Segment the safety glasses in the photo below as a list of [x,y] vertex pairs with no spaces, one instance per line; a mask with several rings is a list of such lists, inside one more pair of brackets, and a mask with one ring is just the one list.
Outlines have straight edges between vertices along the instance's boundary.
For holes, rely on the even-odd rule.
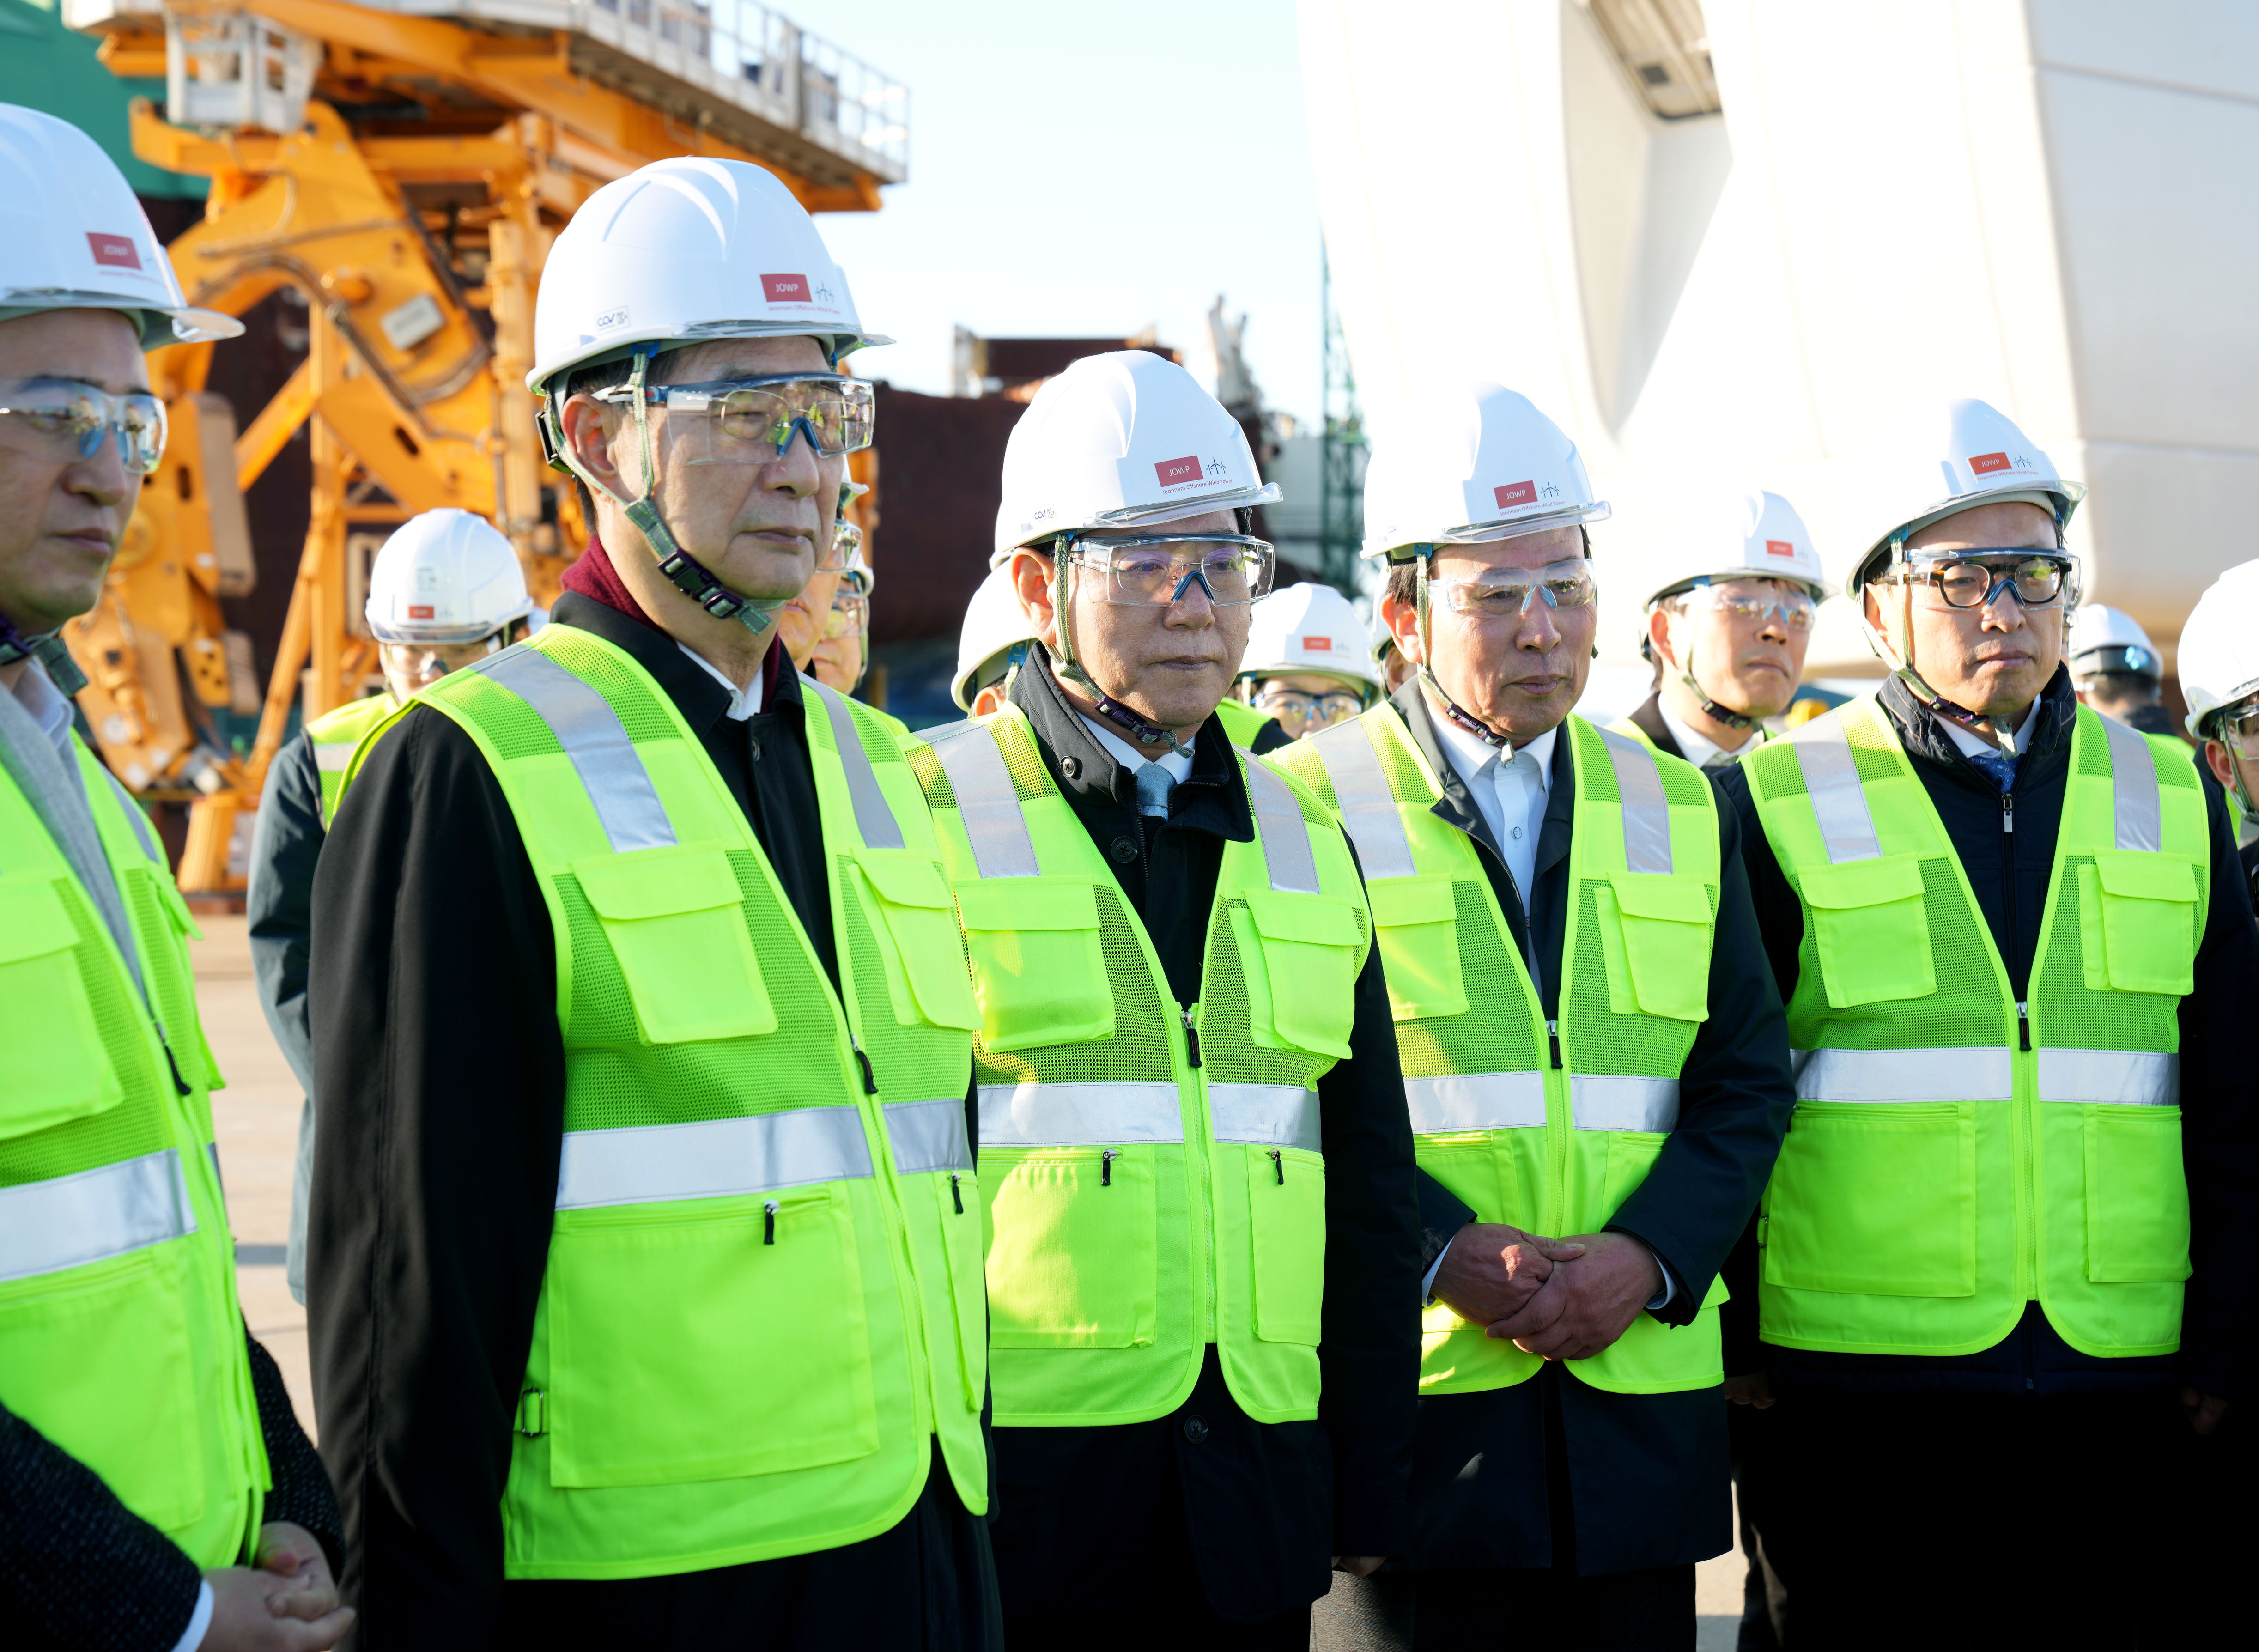
[[2011,590],[2026,609],[2053,607],[2062,602],[2075,579],[2075,560],[2068,555],[2054,550],[2019,549],[1972,556],[1952,556],[1901,565],[1885,577],[1931,587],[1946,607],[1970,611],[1988,607],[2004,589]]
[[869,600],[866,595],[843,583],[834,595],[823,635],[827,637],[861,637],[866,633],[869,616]]
[[2214,724],[2215,736],[2227,744],[2238,758],[2259,761],[2259,697],[2244,701],[2220,714]]
[[60,463],[92,459],[99,452],[106,432],[114,434],[121,460],[128,472],[142,476],[153,473],[160,461],[167,435],[164,403],[145,391],[114,395],[95,385],[68,379],[37,378],[19,381],[0,391],[0,415],[6,417],[7,426],[33,448]]
[[1057,552],[1104,580],[1101,600],[1120,605],[1166,607],[1182,599],[1195,582],[1201,586],[1211,603],[1219,607],[1244,606],[1270,592],[1275,565],[1275,548],[1267,541],[1240,535],[1169,536],[1155,534],[1097,541],[1069,537]]
[[1299,738],[1303,732],[1326,728],[1359,715],[1366,708],[1364,695],[1347,690],[1315,694],[1266,684],[1258,687],[1251,702],[1255,709],[1278,720],[1287,734]]
[[1702,580],[1683,595],[1688,607],[1704,607],[1761,627],[1777,617],[1790,632],[1809,631],[1815,619],[1815,603],[1807,590],[1761,579],[1720,581]]
[[[784,374],[684,384],[645,385],[646,403],[667,409],[673,456],[678,463],[766,464],[784,456],[797,434],[804,437],[817,457],[837,458],[871,445],[875,405],[873,382],[836,374]],[[626,384],[595,392],[596,400],[613,406],[632,406],[634,386]]]
[[1504,619],[1527,615],[1541,600],[1549,609],[1576,609],[1592,604],[1596,597],[1596,584],[1588,562],[1579,558],[1536,568],[1494,568],[1465,579],[1430,580],[1429,588],[1450,611],[1491,619]]

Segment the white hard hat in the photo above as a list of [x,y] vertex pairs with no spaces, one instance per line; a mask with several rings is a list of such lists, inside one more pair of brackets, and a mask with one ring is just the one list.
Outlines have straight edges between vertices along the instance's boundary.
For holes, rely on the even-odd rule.
[[2180,633],[2177,660],[2178,680],[2188,708],[2184,726],[2192,738],[2211,737],[2205,723],[2216,712],[2259,694],[2259,559],[2229,567],[2203,593]]
[[1018,548],[1070,531],[1149,526],[1214,511],[1274,503],[1282,497],[1277,486],[1264,484],[1242,426],[1186,369],[1149,351],[1119,351],[1080,359],[1043,385],[1015,426],[1007,445],[991,566],[1000,566]]
[[1830,594],[1818,554],[1804,521],[1788,500],[1771,492],[1752,489],[1735,492],[1702,502],[1689,514],[1685,535],[1673,541],[1674,573],[1647,599],[1647,609],[1706,580],[1767,578],[1792,581],[1805,587],[1817,602]]
[[1377,443],[1365,480],[1365,557],[1408,561],[1421,546],[1495,541],[1550,528],[1601,521],[1611,514],[1607,504],[1596,499],[1576,445],[1525,396],[1491,382],[1478,381],[1429,400],[1428,438],[1414,444],[1393,440]]
[[373,635],[386,643],[456,644],[480,641],[533,611],[519,560],[510,542],[481,516],[456,508],[429,509],[403,524],[380,548],[370,573],[366,616]]
[[1947,516],[1985,504],[2018,502],[2035,503],[2048,510],[2063,528],[2086,492],[2084,485],[2061,479],[2046,452],[2028,440],[2014,423],[1982,400],[1965,398],[1944,402],[1942,429],[1935,409],[1926,413],[1885,452],[1873,468],[1878,509],[1874,519],[1892,523],[1863,552],[1846,587],[1856,596],[1883,565],[1881,557],[1922,529]]
[[824,340],[833,359],[864,345],[893,342],[863,330],[844,274],[832,260],[807,211],[773,173],[747,162],[680,156],[651,163],[601,188],[572,216],[548,253],[536,300],[534,365],[525,382],[537,392],[564,370],[622,354],[631,345],[660,341],[671,345],[737,337],[811,336]]
[[969,712],[977,684],[1002,654],[1020,644],[1034,641],[1037,633],[1020,604],[1008,565],[993,567],[977,588],[967,607],[961,630],[956,670],[951,685],[951,698],[960,709]]
[[1249,637],[1239,675],[1247,676],[1316,673],[1380,689],[1385,685],[1372,659],[1370,633],[1349,600],[1330,586],[1305,582],[1278,590],[1252,604]]
[[2123,611],[2100,603],[2078,607],[2072,617],[2068,654],[2073,676],[2083,677],[2101,672],[2128,672],[2162,681],[2162,661],[2154,644],[2141,624]]
[[245,331],[239,320],[188,303],[169,259],[122,173],[95,141],[74,125],[39,110],[0,103],[0,320],[68,308],[124,311],[139,328],[143,349],[235,338]]

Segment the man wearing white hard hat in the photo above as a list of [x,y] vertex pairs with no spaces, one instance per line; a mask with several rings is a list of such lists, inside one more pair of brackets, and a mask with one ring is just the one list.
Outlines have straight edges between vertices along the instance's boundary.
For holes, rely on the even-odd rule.
[[[1757,1224],[1762,1378],[1741,1397],[1774,1401],[1763,1435],[1765,1557],[1787,1587],[1796,1637],[1833,1645],[2147,1645],[2178,1591],[2093,1589],[2093,1533],[2137,1508],[2170,1520],[2165,1474],[2191,1435],[2210,1433],[2253,1371],[2251,1305],[2259,1251],[2259,1142],[2247,1028],[2259,993],[2259,948],[2223,805],[2203,790],[2185,749],[2079,707],[2062,661],[2079,570],[2064,535],[2083,493],[2012,420],[1980,400],[1935,407],[1876,463],[1871,533],[1848,583],[1889,675],[1880,687],[1766,745],[1719,782],[1747,826],[1751,889],[1798,1053],[1797,1112]],[[1983,1560],[1925,1570],[1919,1590],[1902,1589],[1906,1535],[1935,1527],[1940,1513],[1989,1535]]]
[[439,509],[413,517],[387,538],[372,564],[364,619],[376,640],[385,688],[318,717],[277,752],[267,773],[253,841],[246,907],[249,941],[262,1011],[303,1093],[286,1257],[286,1283],[296,1300],[305,1301],[304,1246],[315,1137],[315,1113],[306,992],[314,873],[350,758],[360,740],[427,683],[497,651],[524,636],[533,608],[513,545],[484,518],[457,509]]
[[1007,445],[994,552],[1037,639],[998,713],[935,732],[913,753],[949,862],[981,1009],[976,1060],[984,1187],[994,1231],[988,1272],[999,1489],[997,1564],[1014,1652],[1167,1646],[1302,1648],[1333,1563],[1367,1570],[1404,1542],[1404,1479],[1416,1367],[1417,1217],[1408,1134],[1387,1008],[1353,854],[1315,798],[1235,745],[1217,712],[1245,652],[1251,605],[1269,585],[1273,548],[1246,533],[1246,512],[1272,500],[1238,424],[1179,367],[1145,351],[1082,359],[1037,393]]
[[2178,730],[2163,703],[2163,660],[2145,629],[2127,613],[2103,604],[2088,604],[2079,607],[2072,617],[2068,661],[2074,693],[2080,702],[2149,734],[2174,736]]
[[273,1360],[244,1325],[209,1099],[222,1082],[203,1037],[185,938],[196,931],[147,816],[73,731],[72,696],[85,684],[61,639],[65,624],[92,609],[166,433],[165,407],[151,392],[144,351],[239,335],[232,318],[192,307],[125,178],[89,137],[51,115],[0,103],[0,1042],[8,1076],[0,1088],[0,1643],[13,1648],[127,1648],[160,1652],[289,1652],[333,1646],[353,1620],[331,1578],[344,1549],[337,1504]]
[[1681,569],[1648,599],[1643,652],[1657,666],[1657,690],[1614,729],[1707,770],[1736,761],[1766,738],[1765,720],[1785,714],[1796,695],[1817,604],[1829,594],[1808,531],[1792,503],[1777,494],[1755,490],[1724,495],[1685,513],[1683,541],[1674,540],[1671,559]]
[[[2204,765],[2234,801],[2245,827],[2259,827],[2259,560],[2229,567],[2200,597],[2181,632],[2176,672],[2188,708],[2184,726],[2189,738],[2201,742]],[[2246,880],[2259,905],[2259,837],[2239,851]]]
[[1274,593],[1256,604],[1238,687],[1247,704],[1279,725],[1282,737],[1250,744],[1249,749],[1262,753],[1358,715],[1378,697],[1383,684],[1372,659],[1368,630],[1345,596],[1330,586],[1303,582]]
[[1023,665],[1037,637],[1034,626],[1021,606],[1008,563],[999,563],[986,574],[969,602],[961,626],[957,662],[951,682],[951,699],[960,709],[975,717],[986,717],[1004,707],[1014,673]]
[[773,174],[747,163],[684,158],[652,163],[596,191],[557,238],[536,303],[534,388],[553,457],[586,490],[594,534],[539,632],[430,685],[359,747],[316,879],[309,997],[321,1115],[309,1239],[309,1296],[322,1442],[340,1482],[359,1599],[376,1645],[986,1648],[998,1644],[987,1539],[980,1214],[970,1142],[972,994],[930,818],[894,734],[875,713],[792,669],[776,616],[844,547],[835,530],[849,454],[870,440],[870,385],[837,371],[846,352],[873,342],[810,218]]
[[1528,399],[1493,383],[1431,394],[1422,440],[1378,442],[1365,485],[1366,555],[1388,560],[1382,616],[1419,673],[1384,705],[1274,758],[1336,808],[1367,877],[1422,1169],[1429,1283],[1413,1484],[1414,1541],[1400,1566],[1343,1590],[1318,1644],[1358,1646],[1358,1617],[1388,1623],[1381,1645],[1446,1648],[1500,1641],[1635,1649],[1692,1643],[1695,1563],[1732,1546],[1716,1276],[1754,1207],[1786,1123],[1792,1093],[1780,1007],[1758,951],[1734,820],[1689,764],[1575,716],[1597,633],[1600,578],[1588,525],[1606,519],[1574,443]]

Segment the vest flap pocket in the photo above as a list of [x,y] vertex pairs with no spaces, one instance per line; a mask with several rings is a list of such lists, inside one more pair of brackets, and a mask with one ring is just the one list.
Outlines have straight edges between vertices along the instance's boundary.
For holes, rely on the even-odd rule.
[[[1680,874],[1624,872],[1608,876],[1614,913],[1602,909],[1603,954],[1609,969],[1612,1009],[1692,1022],[1707,1020],[1712,915],[1707,886],[1699,878]],[[1608,936],[1611,915],[1618,933]]]
[[1064,876],[961,880],[954,887],[972,962],[981,1045],[991,1052],[1101,1040],[1114,1036],[1115,1012],[1102,949],[1095,887],[1087,880]]
[[1374,880],[1367,889],[1393,1015],[1396,1022],[1461,1015],[1468,1012],[1457,927],[1455,884],[1449,875],[1422,875]]
[[[2192,962],[2198,942],[2200,871],[2189,858],[2165,853],[2096,849],[2092,876],[2080,878],[2082,951],[2091,987],[2181,995],[2193,991]],[[2098,960],[2093,940],[2101,942]]]
[[1800,891],[1809,915],[1829,1005],[1839,1009],[1874,1002],[1927,997],[1936,991],[1920,857],[1910,854],[1834,865],[1810,864],[1799,869]]
[[1976,1292],[1977,1188],[1975,1103],[1819,1103],[1806,1101],[1798,1104],[1767,1193],[1764,1278],[1770,1284],[1792,1289],[1906,1297],[1966,1298]]
[[972,1029],[980,1024],[950,889],[936,862],[916,851],[865,848],[853,850],[854,862],[878,896],[876,903],[892,941],[894,956],[886,972],[898,1022]]
[[766,1035],[779,1025],[752,946],[737,879],[725,851],[716,846],[681,845],[591,858],[574,863],[570,868],[598,919],[629,990],[644,1043],[659,1044]]
[[2084,1107],[2084,1152],[2085,1174],[2086,1278],[2095,1283],[2177,1283],[2191,1277],[2189,1199],[2183,1155],[2183,1113],[2179,1107],[2091,1105]]
[[78,935],[61,894],[46,879],[0,885],[0,1048],[8,1050],[9,1082],[0,1098],[0,1138],[25,1135],[104,1110],[124,1100],[124,1091],[97,1029],[77,955]]
[[1244,894],[1250,924],[1259,950],[1260,983],[1256,967],[1246,967],[1252,1035],[1258,1045],[1288,1046],[1341,1059],[1350,1056],[1348,1040],[1354,1021],[1353,992],[1365,941],[1353,906],[1328,896],[1251,890]]
[[1121,1149],[1087,1147],[984,1150],[985,1178],[994,1189],[990,1212],[994,1239],[987,1264],[991,1346],[1000,1349],[1124,1348],[1152,1345],[1158,1335],[1157,1147],[1134,1143]]
[[1259,1341],[1316,1346],[1321,1342],[1325,1250],[1325,1164],[1322,1156],[1296,1148],[1241,1145],[1247,1170],[1256,1332]]

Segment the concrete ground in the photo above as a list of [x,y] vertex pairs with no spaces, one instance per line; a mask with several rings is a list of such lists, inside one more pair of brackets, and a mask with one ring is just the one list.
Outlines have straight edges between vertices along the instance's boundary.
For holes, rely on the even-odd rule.
[[[253,1332],[277,1359],[308,1433],[315,1430],[304,1313],[290,1298],[285,1282],[284,1260],[301,1091],[267,1027],[253,982],[243,916],[211,915],[198,919],[205,939],[191,943],[204,1029],[228,1086],[213,1097],[216,1130],[239,1257],[239,1285],[243,1307]],[[1744,1565],[1738,1550],[1698,1567],[1699,1652],[1728,1652],[1734,1648]]]

